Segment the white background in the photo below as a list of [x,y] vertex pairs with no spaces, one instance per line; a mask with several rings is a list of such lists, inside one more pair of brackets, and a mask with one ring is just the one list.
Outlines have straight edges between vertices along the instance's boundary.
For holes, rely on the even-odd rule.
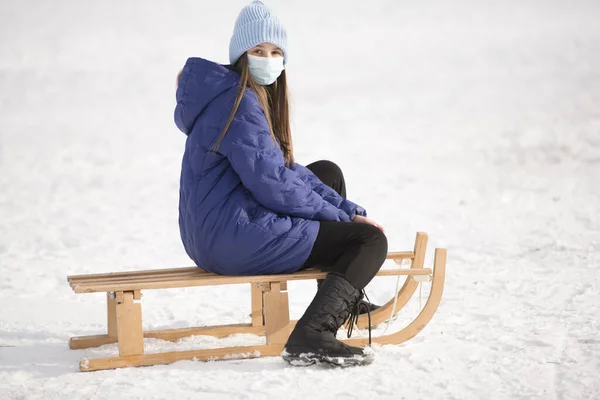
[[[344,170],[350,199],[364,206],[386,229],[391,250],[411,250],[416,230],[430,233],[429,266],[433,247],[448,247],[448,274],[443,301],[432,322],[416,338],[402,345],[376,348],[376,361],[369,367],[340,370],[290,367],[279,358],[216,362],[180,362],[172,365],[91,373],[77,372],[80,358],[117,355],[116,345],[74,352],[66,347],[70,336],[102,333],[106,326],[103,294],[75,295],[66,283],[66,275],[192,265],[182,247],[177,226],[179,173],[185,137],[173,124],[175,77],[189,55],[227,63],[230,34],[243,1],[5,1],[0,4],[0,398],[5,399],[265,399],[269,398],[326,399],[596,399],[600,388],[600,2],[592,0],[504,1],[270,1],[289,32],[288,71],[294,106],[294,136],[297,161],[304,164],[320,159],[334,160]],[[145,329],[245,322],[250,309],[248,285],[145,292],[143,303]],[[149,352],[262,342],[255,336],[239,336],[220,341],[200,336],[176,344],[147,340]],[[291,316],[298,319],[316,291],[315,282],[290,283]],[[392,295],[395,278],[379,278],[367,288],[371,299],[382,304]],[[418,313],[418,300],[412,301],[390,329],[399,329]]]

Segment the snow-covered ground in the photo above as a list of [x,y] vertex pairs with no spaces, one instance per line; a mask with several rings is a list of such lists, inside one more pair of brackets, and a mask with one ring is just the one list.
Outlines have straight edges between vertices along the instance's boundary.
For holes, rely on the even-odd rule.
[[[68,337],[103,332],[105,307],[103,294],[74,295],[65,280],[71,274],[192,265],[180,243],[177,221],[179,167],[185,138],[172,123],[175,76],[189,55],[225,62],[233,22],[245,1],[1,1],[0,6],[0,399],[265,399],[269,398],[354,399],[600,399],[600,4],[597,0],[421,1],[271,1],[286,25],[290,36],[288,72],[293,95],[296,156],[302,164],[325,158],[337,162],[345,172],[350,197],[386,227],[391,250],[410,250],[416,230],[430,233],[430,247],[447,247],[449,256],[444,299],[432,322],[416,338],[402,345],[376,348],[376,361],[369,367],[340,370],[290,367],[279,358],[216,362],[181,362],[166,366],[79,373],[78,362],[81,357],[116,354],[116,346],[77,351],[67,349]],[[145,329],[248,321],[249,287],[239,286],[146,292],[143,303]],[[314,282],[290,283],[291,317],[299,317],[316,290]],[[151,351],[214,345],[216,340],[198,336],[175,345],[148,340]],[[383,302],[391,296],[396,280],[379,278],[367,288],[372,300]],[[414,299],[392,327],[397,329],[417,313],[418,301]],[[231,337],[222,343],[250,344],[260,342],[259,337]]]

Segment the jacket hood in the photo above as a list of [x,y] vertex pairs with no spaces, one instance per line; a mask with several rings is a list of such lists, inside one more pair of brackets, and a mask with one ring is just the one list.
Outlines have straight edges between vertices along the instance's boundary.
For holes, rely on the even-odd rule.
[[187,135],[191,132],[195,122],[210,103],[217,97],[238,85],[240,77],[238,73],[222,65],[200,58],[189,58],[184,67],[178,81],[178,87],[176,93],[176,98],[177,104],[174,113],[174,119],[177,126],[181,131]]

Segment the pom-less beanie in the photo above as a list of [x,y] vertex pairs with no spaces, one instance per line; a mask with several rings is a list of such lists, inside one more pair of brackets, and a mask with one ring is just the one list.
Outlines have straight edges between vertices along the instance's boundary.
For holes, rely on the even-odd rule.
[[257,45],[266,42],[270,43],[279,47],[284,52],[284,64],[287,60],[287,35],[285,30],[278,18],[260,1],[256,0],[249,5],[243,8],[236,21],[232,38],[231,37],[229,52],[230,63],[233,64],[240,58],[242,54]]

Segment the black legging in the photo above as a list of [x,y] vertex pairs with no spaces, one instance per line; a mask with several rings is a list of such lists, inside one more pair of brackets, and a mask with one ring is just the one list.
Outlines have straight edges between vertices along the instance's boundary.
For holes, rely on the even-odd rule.
[[[371,281],[382,265],[386,257],[388,248],[386,236],[380,229],[372,225],[353,222],[320,221],[320,229],[311,253],[302,268],[317,267],[327,271],[335,271],[343,274],[350,283],[357,289],[361,290]],[[346,191],[344,178],[341,170],[335,163],[323,160],[311,164],[307,166],[322,182],[337,191],[342,197],[346,198]]]

